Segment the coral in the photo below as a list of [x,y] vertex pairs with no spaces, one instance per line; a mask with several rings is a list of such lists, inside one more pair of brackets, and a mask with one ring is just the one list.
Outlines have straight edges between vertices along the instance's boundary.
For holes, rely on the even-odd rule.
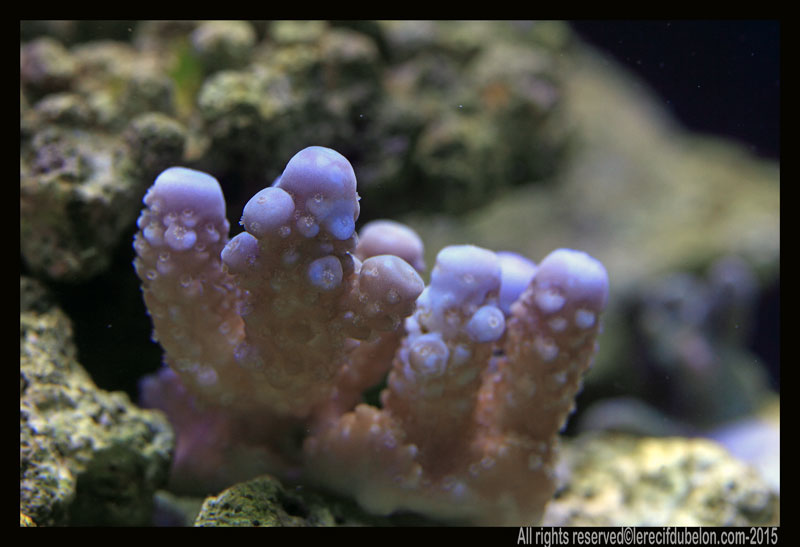
[[[380,514],[409,510],[447,521],[482,524],[516,524],[537,522],[555,488],[554,463],[559,433],[573,407],[582,376],[591,364],[608,291],[607,273],[598,261],[579,251],[556,249],[537,266],[521,256],[465,245],[447,247],[438,254],[427,288],[414,267],[422,268],[422,242],[408,227],[383,221],[365,226],[360,241],[354,228],[360,210],[354,170],[343,156],[327,148],[309,147],[294,155],[275,184],[258,192],[246,205],[240,222],[246,230],[229,240],[224,198],[218,182],[205,173],[175,166],[161,173],[147,194],[135,240],[136,266],[157,339],[165,349],[168,369],[145,382],[144,401],[168,411],[179,434],[176,477],[214,484],[263,470],[316,483],[351,495],[368,510]],[[380,407],[361,403],[361,394],[390,372]]]

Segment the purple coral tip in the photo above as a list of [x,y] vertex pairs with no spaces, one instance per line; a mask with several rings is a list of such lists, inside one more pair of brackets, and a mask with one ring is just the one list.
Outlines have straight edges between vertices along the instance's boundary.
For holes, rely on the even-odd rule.
[[559,249],[550,253],[540,264],[535,277],[535,283],[538,290],[548,293],[558,294],[570,301],[580,302],[597,310],[604,309],[608,298],[609,284],[607,271],[601,262],[584,252],[568,249]]
[[346,158],[334,150],[317,146],[313,146],[301,150],[290,160],[275,187],[282,189],[291,194],[300,213],[300,222],[305,224],[308,238],[316,235],[316,225],[322,226],[336,239],[345,240],[352,236],[355,230],[355,222],[359,213],[358,196],[356,192],[356,178],[352,166]]
[[162,172],[156,179],[154,184],[144,197],[144,203],[156,211],[168,211],[172,210],[189,211],[198,219],[211,220],[217,220],[225,217],[225,200],[219,183],[213,176],[199,171],[183,167],[171,167]]
[[247,231],[256,237],[260,238],[290,221],[295,209],[292,197],[281,188],[269,187],[260,191],[252,197],[244,207],[241,223]]

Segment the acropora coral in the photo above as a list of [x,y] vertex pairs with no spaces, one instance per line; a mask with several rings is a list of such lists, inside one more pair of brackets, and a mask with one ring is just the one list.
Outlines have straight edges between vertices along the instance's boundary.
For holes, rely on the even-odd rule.
[[[375,514],[412,510],[446,522],[515,525],[537,523],[555,488],[554,469],[558,439],[595,352],[601,317],[608,297],[608,276],[601,263],[583,252],[558,248],[537,265],[523,257],[464,244],[440,250],[427,287],[421,278],[423,245],[412,229],[390,221],[371,222],[356,234],[359,205],[354,169],[342,155],[328,148],[308,147],[295,155],[275,183],[257,193],[245,206],[241,220],[245,231],[230,239],[221,185],[211,175],[178,166],[162,172],[146,195],[135,239],[135,266],[154,327],[154,338],[164,347],[166,368],[143,383],[143,402],[166,410],[179,434],[172,483],[218,487],[264,472],[329,488],[351,496]],[[363,403],[363,394],[389,374],[378,404]]]

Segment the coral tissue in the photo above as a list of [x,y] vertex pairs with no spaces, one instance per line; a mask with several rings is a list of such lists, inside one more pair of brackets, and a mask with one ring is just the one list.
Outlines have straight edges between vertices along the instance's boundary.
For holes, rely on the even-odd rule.
[[[294,156],[274,185],[259,191],[246,205],[240,222],[246,230],[229,240],[224,198],[218,182],[210,175],[177,166],[161,173],[147,194],[135,241],[135,268],[142,281],[144,297],[169,368],[143,383],[144,402],[167,410],[180,436],[173,473],[187,482],[223,483],[267,471],[331,488],[355,497],[366,509],[383,514],[407,509],[452,522],[480,524],[534,524],[555,489],[554,468],[558,433],[572,409],[583,375],[591,364],[608,291],[607,273],[598,261],[579,251],[557,249],[537,265],[522,257],[468,245],[446,247],[438,255],[427,288],[417,270],[423,269],[422,243],[411,229],[388,220],[369,223],[356,235],[359,206],[354,170],[344,157],[328,148],[308,147]],[[389,373],[378,407],[362,403],[362,392],[379,383]]]

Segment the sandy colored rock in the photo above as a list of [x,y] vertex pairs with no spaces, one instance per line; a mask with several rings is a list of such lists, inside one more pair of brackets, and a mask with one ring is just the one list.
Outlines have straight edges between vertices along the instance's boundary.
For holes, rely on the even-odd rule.
[[548,506],[543,521],[543,526],[764,526],[780,524],[779,497],[754,469],[735,459],[718,444],[704,439],[670,438],[640,438],[618,435],[587,435],[565,445],[561,457],[561,486]]

